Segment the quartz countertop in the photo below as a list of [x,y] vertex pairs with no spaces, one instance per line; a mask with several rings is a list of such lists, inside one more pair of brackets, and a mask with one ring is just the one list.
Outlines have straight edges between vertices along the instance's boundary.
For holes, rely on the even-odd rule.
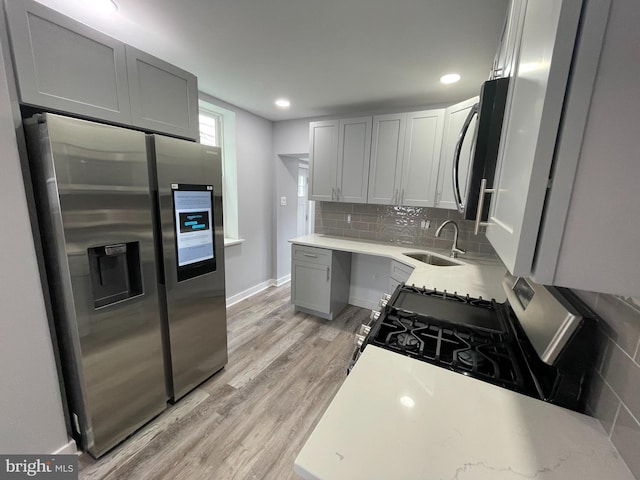
[[294,471],[307,480],[409,479],[414,480],[502,480],[523,479],[556,480],[634,480],[633,476],[609,441],[602,427],[596,419],[392,352],[368,345],[296,459]]
[[[406,283],[418,286],[458,293],[504,302],[507,298],[500,282],[507,271],[498,258],[490,255],[469,253],[462,255],[455,259],[449,259],[449,249],[431,248],[427,249],[406,245],[389,244],[341,237],[336,237],[320,234],[315,234],[296,238],[289,240],[293,244],[357,253],[387,257],[414,268],[413,272]],[[461,265],[444,267],[426,264],[405,255],[414,252],[421,252],[432,253],[459,263]]]

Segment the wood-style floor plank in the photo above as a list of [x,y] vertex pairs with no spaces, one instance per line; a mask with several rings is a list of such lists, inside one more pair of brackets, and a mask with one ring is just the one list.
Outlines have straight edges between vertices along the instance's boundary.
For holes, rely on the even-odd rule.
[[295,311],[290,303],[290,287],[286,286],[269,289],[227,309],[229,361],[226,367],[116,448],[97,461],[84,454],[80,460],[80,479],[90,480],[259,479],[295,479],[293,464],[296,456],[345,378],[347,365],[353,350],[353,334],[368,317],[368,311],[351,305],[332,322]]

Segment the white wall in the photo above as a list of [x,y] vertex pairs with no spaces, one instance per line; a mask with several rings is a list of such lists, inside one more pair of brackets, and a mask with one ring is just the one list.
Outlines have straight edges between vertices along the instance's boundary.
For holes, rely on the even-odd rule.
[[12,453],[49,454],[65,447],[68,443],[57,373],[37,264],[18,152],[7,76],[4,65],[4,59],[0,50],[0,176],[0,225],[4,226],[0,235],[0,383],[2,390],[0,397],[0,452],[7,454]]
[[309,150],[309,122],[315,120],[310,118],[303,119],[274,122],[274,150],[276,154],[308,154]]
[[275,264],[274,260],[275,244],[275,175],[273,165],[273,123],[230,104],[206,95],[201,95],[204,100],[235,112],[236,116],[236,155],[238,190],[238,212],[239,236],[245,240],[242,244],[225,247],[226,295],[228,299],[241,296],[268,284],[275,279]]

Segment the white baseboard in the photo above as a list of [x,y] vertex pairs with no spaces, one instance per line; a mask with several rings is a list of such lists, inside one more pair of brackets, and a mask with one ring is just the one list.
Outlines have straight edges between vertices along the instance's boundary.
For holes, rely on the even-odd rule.
[[63,446],[52,453],[52,455],[74,454],[78,454],[78,451],[76,443],[72,438],[68,443]]
[[227,308],[237,303],[261,292],[272,286],[276,286],[278,287],[283,285],[290,281],[291,274],[289,274],[284,276],[279,279],[270,279],[266,281],[256,285],[237,294],[231,296],[226,298],[226,304]]

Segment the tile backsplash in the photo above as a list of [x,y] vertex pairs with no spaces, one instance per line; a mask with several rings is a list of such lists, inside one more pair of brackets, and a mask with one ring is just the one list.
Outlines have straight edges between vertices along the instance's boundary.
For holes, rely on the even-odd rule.
[[451,248],[454,228],[446,227],[439,238],[434,237],[436,229],[447,219],[454,220],[459,226],[458,246],[470,252],[492,254],[496,253],[485,237],[483,228],[479,235],[474,235],[474,222],[463,219],[462,215],[457,211],[423,207],[406,207],[326,202],[316,202],[315,231],[317,233],[421,247]]
[[589,413],[599,419],[614,444],[636,478],[640,478],[640,299],[625,298],[607,294],[574,290],[577,295],[603,319],[598,330],[600,345],[600,352],[589,393],[588,402]]

